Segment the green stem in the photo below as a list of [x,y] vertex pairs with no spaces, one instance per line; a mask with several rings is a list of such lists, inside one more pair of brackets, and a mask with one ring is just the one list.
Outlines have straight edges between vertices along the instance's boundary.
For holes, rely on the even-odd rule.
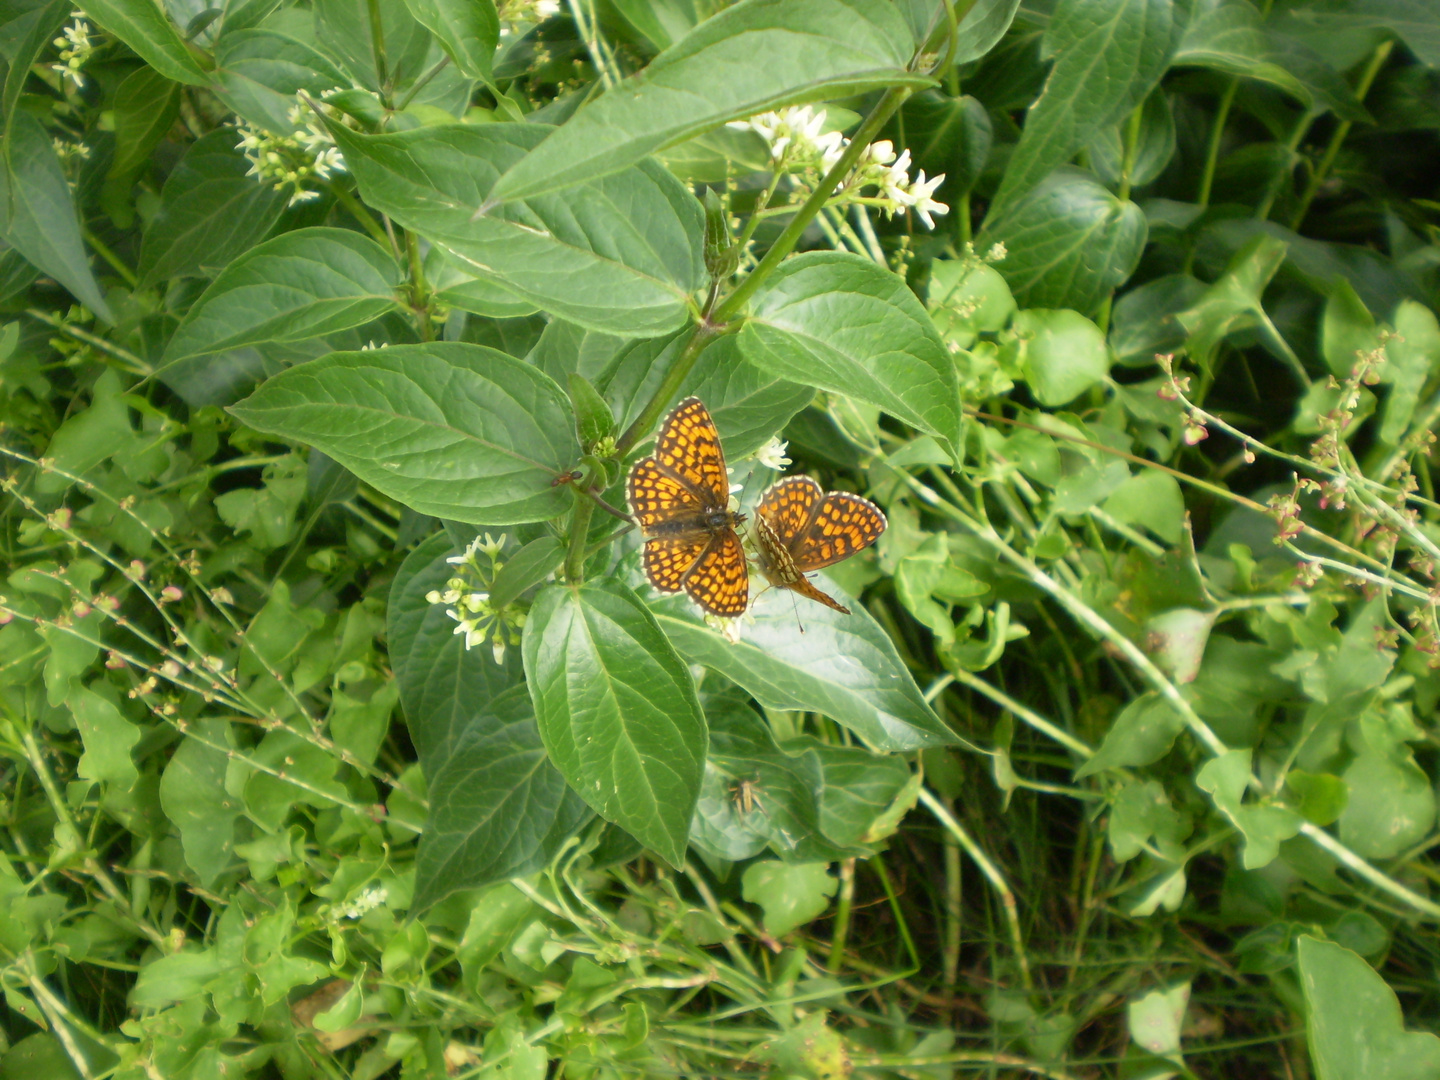
[[118,256],[89,229],[81,231],[85,240],[127,283],[133,289],[138,283],[138,277]]
[[840,883],[837,905],[829,951],[826,963],[826,970],[833,974],[839,971],[843,962],[853,904],[854,892],[855,858],[849,858],[841,861],[839,868],[840,874]]
[[650,400],[636,419],[622,435],[616,445],[617,456],[623,458],[654,426],[664,408],[679,389],[700,353],[711,340],[720,335],[720,331],[708,322],[699,324],[695,327],[691,337]]
[[874,137],[910,94],[910,89],[897,87],[887,90],[853,137],[842,156],[826,174],[760,262],[715,311],[713,321],[721,324],[738,313],[780,263],[793,249],[811,222],[824,206],[840,181],[849,174]]
[[1301,143],[1315,121],[1321,114],[1312,110],[1303,113],[1286,144],[1286,160],[1284,165],[1271,180],[1266,192],[1254,214],[1255,219],[1261,221],[1267,220],[1280,189],[1293,166]]
[[342,183],[331,184],[331,189],[337,200],[371,236],[377,242],[388,249],[390,245],[390,238],[383,227],[367,209],[346,188]]
[[1239,78],[1232,78],[1222,94],[1213,124],[1207,149],[1207,154],[1196,202],[1203,208],[1208,206],[1212,190],[1223,133],[1239,84]]
[[426,73],[418,80],[412,86],[395,110],[403,112],[423,88],[431,82],[446,66],[450,61],[449,55],[445,55]]
[[141,358],[120,346],[76,326],[67,323],[62,319],[35,308],[30,308],[26,313],[59,331],[108,354],[125,363],[130,373],[147,378],[154,374],[155,369]]
[[[1352,122],[1347,120],[1338,123],[1319,165],[1311,177],[1290,222],[1290,228],[1297,231],[1307,215],[1310,205],[1327,178],[1340,149],[1352,126]],[[1357,99],[1363,101],[1380,70],[1393,48],[1393,40],[1386,40],[1378,46],[1363,71],[1355,90]]]
[[429,342],[434,341],[434,326],[431,319],[430,298],[417,238],[414,232],[407,229],[405,233],[405,241],[410,267],[410,297],[422,341]]
[[586,552],[586,541],[588,537],[590,523],[594,510],[594,503],[577,492],[575,508],[571,524],[570,544],[564,565],[566,580],[577,586],[583,582],[583,574]]
[[367,0],[367,6],[370,28],[373,61],[376,74],[376,84],[380,89],[383,104],[388,108],[392,105],[387,86],[387,68],[383,26],[379,0]]

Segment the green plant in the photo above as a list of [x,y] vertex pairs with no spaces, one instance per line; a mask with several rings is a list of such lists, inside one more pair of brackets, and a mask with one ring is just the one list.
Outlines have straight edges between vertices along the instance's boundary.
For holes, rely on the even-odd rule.
[[[1020,12],[1012,0],[567,0],[261,0],[201,11],[137,0],[19,6],[4,14],[3,380],[9,574],[0,606],[7,802],[0,982],[9,1008],[0,1076],[500,1076],[919,1073],[1018,1069],[1053,1076],[1263,1074],[1422,1075],[1440,1044],[1409,1027],[1435,1023],[1433,924],[1439,536],[1429,460],[1440,402],[1434,183],[1414,160],[1436,149],[1440,16],[1403,0],[1060,0]],[[690,395],[712,412],[745,511],[788,461],[878,502],[890,523],[874,549],[826,571],[851,613],[770,590],[730,622],[646,586],[624,481],[671,405]]]

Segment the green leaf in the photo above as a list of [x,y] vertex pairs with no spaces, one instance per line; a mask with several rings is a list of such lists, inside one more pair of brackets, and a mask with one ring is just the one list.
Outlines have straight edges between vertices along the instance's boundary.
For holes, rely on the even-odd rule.
[[[128,46],[160,74],[174,81],[196,86],[205,86],[209,79],[197,56],[198,50],[192,52],[161,5],[151,0],[85,0],[81,7],[89,17]],[[214,63],[205,55],[207,66]]]
[[252,760],[269,767],[269,771],[253,770],[244,783],[243,796],[248,816],[263,829],[272,833],[278,832],[296,806],[301,805],[322,809],[346,800],[345,788],[335,778],[340,763],[337,757],[290,731],[281,729],[268,732],[248,754]]
[[413,910],[420,911],[460,889],[469,889],[540,871],[590,816],[590,810],[551,763],[541,741],[530,696],[525,688],[517,685],[474,712],[427,783],[430,815],[416,855],[416,889]]
[[[431,37],[402,0],[376,0],[358,3],[353,0],[316,0],[313,5],[316,35],[327,51],[338,58],[357,83],[373,91],[409,85],[424,73],[431,44]],[[377,70],[377,41],[384,44],[379,54],[385,69]],[[374,27],[371,20],[378,15],[380,26]]]
[[1436,797],[1430,780],[1408,752],[1397,749],[1389,751],[1365,750],[1343,772],[1342,777],[1348,790],[1348,798],[1338,820],[1342,842],[1362,857],[1376,859],[1391,858],[1419,842],[1429,833],[1436,819]]
[[1004,243],[1008,257],[997,266],[1021,307],[1072,308],[1083,313],[1096,311],[1110,292],[1126,281],[1139,263],[1148,232],[1144,214],[1135,203],[1117,198],[1090,174],[1069,167],[1058,169],[1029,190],[1017,195],[1002,220],[987,215],[985,227],[975,244],[978,250],[988,250],[994,243]]
[[523,592],[545,580],[559,567],[565,556],[566,548],[561,539],[547,534],[529,543],[507,559],[491,584],[490,601],[493,606],[502,607],[519,597]]
[[1320,826],[1328,826],[1339,818],[1348,802],[1348,786],[1342,778],[1328,773],[1311,773],[1292,768],[1286,775],[1286,786],[1298,799],[1297,810],[1307,821]]
[[[1020,6],[1020,0],[975,0],[959,23],[955,34],[956,46],[954,60],[955,64],[964,64],[985,56],[1006,35]],[[938,25],[945,25],[941,19]]]
[[328,124],[367,203],[447,250],[473,273],[567,320],[595,330],[633,336],[651,336],[678,329],[688,318],[691,294],[703,283],[703,211],[689,190],[653,161],[557,195],[514,204],[472,220],[501,171],[555,129],[531,124],[443,125],[388,135],[366,136],[334,123]]
[[1344,947],[1306,935],[1299,938],[1296,948],[1301,983],[1307,1008],[1307,1037],[1318,1080],[1429,1080],[1440,1077],[1440,1040],[1434,1033],[1405,1031],[1404,1019],[1396,994],[1364,959]]
[[1021,360],[1026,380],[1037,400],[1043,405],[1051,407],[1065,405],[1105,378],[1109,371],[1110,355],[1103,332],[1091,321],[1074,311],[1031,308],[1019,312],[1014,319],[1014,328],[1022,343]]
[[1308,21],[1312,20],[1335,33],[1369,31],[1378,24],[1394,32],[1422,62],[1431,68],[1440,68],[1440,14],[1429,0],[1316,0],[1297,12],[1298,16]]
[[462,638],[454,633],[455,621],[445,614],[445,605],[430,603],[426,597],[432,590],[443,590],[456,568],[446,560],[464,550],[443,531],[427,538],[405,559],[392,584],[387,610],[387,644],[412,739],[427,775],[435,775],[476,714],[489,709],[495,698],[524,680],[518,652],[510,650],[501,663],[494,662],[490,649],[464,650]]
[[898,276],[860,256],[836,252],[814,252],[787,259],[759,292],[738,338],[743,357],[765,372],[871,403],[954,448],[959,437],[960,403],[954,365],[921,303]]
[[1219,612],[1180,607],[1157,614],[1145,622],[1145,643],[1148,651],[1154,656],[1158,666],[1178,684],[1192,683],[1197,677],[1211,630]]
[[167,179],[161,193],[159,210],[146,226],[141,245],[138,272],[144,289],[173,278],[195,275],[213,275],[268,234],[285,208],[286,196],[248,175],[250,165],[237,149],[234,131],[221,127],[193,143]]
[[129,995],[129,1004],[133,1007],[158,1006],[202,995],[210,982],[227,971],[228,966],[215,949],[201,951],[186,951],[159,957],[142,968]]
[[179,111],[180,85],[149,68],[140,68],[130,74],[117,89],[113,106],[116,150],[106,177],[104,201],[111,218],[122,228],[130,227],[134,211],[129,199],[135,177],[149,165],[151,153],[164,137]]
[[206,742],[185,738],[166,766],[159,787],[160,800],[166,816],[178,829],[186,862],[196,873],[202,885],[208,888],[232,861],[234,824],[242,812],[239,802],[227,793],[225,783],[229,756],[223,748],[229,744],[228,724],[218,720],[196,721],[196,731]]
[[116,783],[127,787],[136,781],[138,774],[130,753],[141,736],[141,729],[124,717],[113,703],[92,690],[76,686],[66,700],[66,705],[72,712],[85,745],[85,752],[78,763],[78,773],[83,778]]
[[1261,235],[1251,240],[1232,257],[1222,277],[1208,288],[1199,301],[1175,317],[1190,334],[1188,352],[1202,368],[1208,368],[1219,345],[1227,335],[1269,323],[1260,298],[1285,259],[1287,251],[1285,243],[1273,236]]
[[1158,760],[1169,752],[1175,738],[1184,727],[1184,720],[1171,704],[1156,692],[1149,692],[1132,700],[1115,719],[1095,755],[1077,769],[1075,775],[1077,780],[1108,769],[1147,765]]
[[944,174],[946,178],[935,197],[948,205],[971,190],[989,159],[993,138],[992,122],[982,103],[969,95],[953,98],[928,89],[907,100],[896,120],[887,126],[886,134],[898,145],[910,149],[916,167],[931,177]]
[[89,265],[72,192],[56,155],[50,135],[30,113],[16,113],[5,142],[5,168],[0,174],[0,230],[6,241],[43,272],[57,280],[103,320],[114,321]]
[[1129,1002],[1127,1006],[1127,1021],[1132,1040],[1150,1053],[1158,1055],[1179,1054],[1182,1028],[1191,993],[1191,984],[1186,982],[1164,989],[1153,990]]
[[880,0],[743,0],[700,24],[634,76],[584,106],[520,163],[511,166],[489,195],[494,202],[506,202],[552,192],[624,169],[653,153],[734,120],[784,106],[848,97],[892,86],[923,87],[931,80],[906,70],[912,51],[910,33],[893,6]]
[[[652,604],[666,633],[687,661],[710,667],[745,689],[766,709],[818,712],[851,729],[876,750],[907,751],[959,741],[927,704],[885,631],[860,604],[849,616],[809,602],[800,616],[805,632],[797,631],[797,598],[782,590],[771,590],[755,598],[739,644],[733,644],[705,625],[697,610],[681,596]],[[848,599],[821,577],[817,587],[844,600]]]
[[302,89],[315,97],[338,86],[349,86],[353,82],[334,61],[307,42],[269,28],[257,28],[223,33],[216,47],[217,69],[212,89],[218,98],[246,120],[278,134],[289,134],[295,128],[288,115],[296,104],[296,93]]
[[74,5],[62,0],[52,0],[49,4],[32,8],[22,13],[19,9],[9,9],[0,31],[6,43],[5,58],[9,63],[4,80],[3,103],[4,133],[8,135],[11,123],[33,65],[44,51],[51,47],[53,39],[66,22]]
[[[1173,158],[1176,150],[1175,124],[1168,97],[1162,88],[1156,87],[1140,106],[1140,121],[1128,175],[1130,187],[1135,188],[1150,184],[1158,178]],[[1089,165],[1107,185],[1118,186],[1122,181],[1126,164],[1125,129],[1131,121],[1128,117],[1120,122],[1100,127],[1088,144]]]
[[164,356],[166,366],[188,358],[265,342],[301,341],[365,324],[396,307],[395,292],[404,277],[393,257],[367,236],[339,229],[311,228],[285,233],[254,248],[227,266],[195,303],[172,337]]
[[1177,66],[1201,66],[1267,83],[1288,94],[1307,107],[1311,104],[1311,95],[1304,85],[1278,62],[1281,58],[1274,53],[1260,13],[1248,0],[1208,0],[1196,6],[1173,62]]
[[475,524],[498,525],[545,520],[562,512],[572,501],[568,491],[551,483],[578,457],[568,399],[552,380],[528,364],[486,347],[456,342],[397,346],[356,353],[336,353],[279,374],[229,411],[257,430],[300,440],[318,448],[377,489],[422,513]]
[[1420,394],[1434,370],[1440,365],[1440,323],[1431,309],[1415,301],[1407,299],[1400,304],[1394,315],[1395,335],[1386,342],[1386,362],[1381,379],[1389,384],[1379,436],[1382,442],[1392,446],[1398,445],[1407,432],[1419,400]]
[[1171,545],[1177,545],[1183,537],[1185,506],[1179,483],[1171,475],[1152,468],[1143,468],[1109,495],[1102,505],[1103,510],[1125,524],[1143,527]]
[[764,913],[764,927],[771,935],[779,937],[813,920],[825,911],[839,884],[838,880],[829,874],[826,863],[807,863],[789,864],[772,860],[764,860],[748,866],[742,878],[742,893],[745,900],[760,905]]
[[919,774],[912,774],[904,758],[897,755],[875,754],[861,747],[825,744],[809,735],[786,741],[783,748],[789,754],[801,750],[819,758],[823,779],[821,794],[821,829],[826,838],[841,847],[872,846],[893,832],[897,810],[908,810],[915,802],[919,790],[913,786]]
[[1265,804],[1242,805],[1242,798],[1251,778],[1250,766],[1252,754],[1251,749],[1229,750],[1208,761],[1196,775],[1195,785],[1212,795],[1215,805],[1245,837],[1242,864],[1246,870],[1259,869],[1271,863],[1278,853],[1280,843],[1296,835],[1304,821],[1296,812],[1284,807]]
[[437,41],[458,70],[469,78],[490,82],[491,66],[499,36],[499,19],[493,0],[405,0],[410,13],[434,34]]
[[1049,174],[1063,164],[1101,128],[1118,121],[1145,100],[1167,68],[1184,26],[1172,0],[1061,0],[1046,29],[1041,52],[1057,58],[1042,93],[1026,115],[1024,127],[986,218],[1001,222]]
[[[693,395],[706,402],[722,438],[728,460],[738,461],[762,447],[814,398],[813,387],[781,379],[755,365],[745,363],[735,334],[712,340],[701,354],[674,396],[674,403]],[[615,407],[622,431],[634,421],[658,386],[673,359],[673,352],[684,345],[683,335],[666,343],[656,339],[637,342],[623,350],[599,383],[606,397]]]
[[523,658],[542,738],[554,762],[571,786],[604,818],[620,826],[678,867],[683,861],[686,842],[701,785],[708,735],[690,674],[647,607],[623,583],[607,578],[577,588],[555,585],[540,593],[524,629]]

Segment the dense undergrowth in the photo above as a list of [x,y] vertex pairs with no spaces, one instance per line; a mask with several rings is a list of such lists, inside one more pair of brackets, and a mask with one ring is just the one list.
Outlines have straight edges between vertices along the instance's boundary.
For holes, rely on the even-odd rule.
[[[1436,803],[1440,526],[1431,468],[1439,403],[1440,13],[1419,0],[974,0],[568,0],[285,0],[17,3],[0,12],[4,120],[0,364],[6,579],[0,590],[0,972],[2,1080],[699,1076],[1409,1078],[1440,1076]],[[851,615],[772,589],[730,623],[647,586],[623,479],[674,402],[695,394],[712,412],[743,510],[784,470],[874,499],[889,519],[879,543],[816,579]]]

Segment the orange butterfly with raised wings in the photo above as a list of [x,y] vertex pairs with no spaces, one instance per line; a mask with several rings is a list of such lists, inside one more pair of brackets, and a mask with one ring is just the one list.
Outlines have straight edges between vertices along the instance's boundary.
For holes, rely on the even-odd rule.
[[815,587],[805,574],[843,560],[871,545],[884,531],[888,522],[883,512],[870,501],[846,491],[826,492],[812,477],[800,475],[782,479],[766,490],[755,512],[754,533],[760,570],[773,586],[785,588],[848,615],[850,610]]

